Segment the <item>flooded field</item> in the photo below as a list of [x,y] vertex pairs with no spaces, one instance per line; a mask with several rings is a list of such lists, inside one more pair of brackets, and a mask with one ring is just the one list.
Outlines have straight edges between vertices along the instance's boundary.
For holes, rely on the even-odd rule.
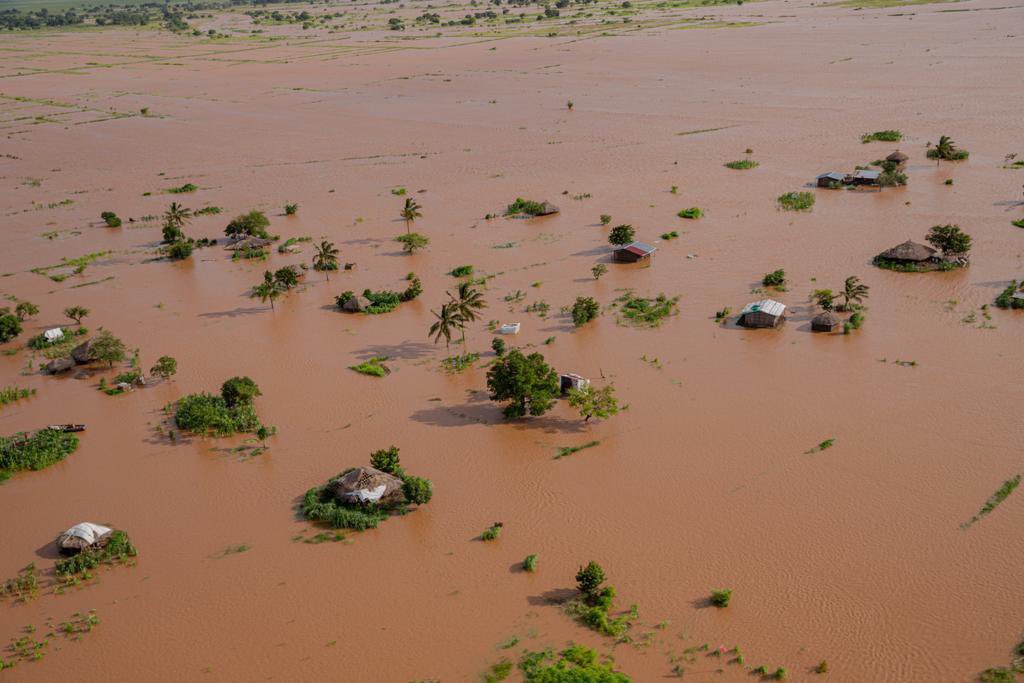
[[[1024,174],[1007,155],[1024,154],[1024,5],[986,0],[933,4],[866,2],[865,7],[770,1],[735,5],[638,6],[613,20],[563,17],[525,25],[434,28],[415,23],[426,5],[284,6],[281,11],[347,11],[344,29],[276,22],[253,36],[242,9],[204,13],[190,24],[225,39],[128,28],[4,33],[0,39],[0,296],[40,308],[0,358],[0,385],[36,389],[35,395],[0,407],[0,436],[60,423],[85,423],[77,452],[42,471],[16,473],[0,487],[0,582],[34,561],[43,585],[35,600],[0,599],[0,645],[95,610],[96,628],[51,642],[40,661],[20,661],[0,679],[475,681],[499,661],[576,641],[610,656],[631,680],[749,681],[785,666],[788,680],[968,682],[990,667],[1009,667],[1024,633],[1022,493],[969,523],[1004,483],[1023,472],[1024,311],[997,309],[992,302],[1024,269]],[[298,513],[304,492],[394,444],[406,469],[433,482],[432,502],[338,542],[308,543],[324,530]],[[487,395],[493,321],[522,323],[506,344],[542,354],[554,369],[614,385],[623,411],[587,423],[562,399],[545,415],[509,421]],[[128,366],[46,376],[28,338],[62,324],[67,306],[86,307],[89,335],[108,329],[139,354],[142,369],[166,354],[179,361],[175,377],[111,397],[97,389]],[[200,439],[174,429],[164,406],[240,374],[258,382],[257,413],[278,431],[260,452],[252,435]],[[101,567],[79,585],[54,593],[54,537],[82,520],[124,528],[139,551],[131,567]],[[446,346],[427,336],[436,312],[461,281],[449,271],[471,263],[488,306],[466,330],[466,349],[482,357],[463,373],[445,371]],[[969,268],[912,274],[873,267],[874,255],[946,223],[973,236]],[[619,613],[637,607],[627,643],[598,634],[565,613],[579,567],[593,559],[605,569]],[[811,333],[814,289],[840,290],[851,275],[870,287],[860,330]],[[906,187],[850,191],[814,188],[817,175],[868,164],[898,149],[906,154]],[[321,240],[332,241],[351,270],[315,272],[271,304],[249,295],[266,271],[311,261]],[[193,217],[185,232],[222,241],[178,262],[161,257],[161,218],[170,203],[223,210]],[[265,260],[235,260],[223,245],[225,224],[253,208],[266,212],[276,241]],[[334,299],[344,291],[403,290],[412,271],[423,281],[423,295],[382,316],[340,313]],[[634,328],[612,304],[627,291],[678,298],[678,312],[654,328]],[[646,264],[614,264],[607,232],[623,223],[658,251]],[[735,323],[744,305],[769,296],[788,306],[779,329],[744,329]],[[561,212],[537,218],[503,216],[516,197],[554,202]],[[966,161],[937,163],[925,154],[945,134],[971,154]],[[578,296],[597,299],[602,315],[577,329],[565,311]],[[811,211],[780,211],[776,199],[791,190],[815,194]],[[393,239],[409,228],[430,238],[429,246],[410,255]],[[359,375],[348,367],[385,355],[386,377]],[[861,143],[862,133],[902,130],[903,141]],[[410,227],[399,215],[407,197],[423,207]],[[762,275],[782,268],[787,285],[764,289]],[[733,589],[728,608],[710,606],[710,592]],[[484,7],[443,7],[443,22]],[[502,521],[500,538],[481,543],[480,533]],[[300,237],[295,253],[279,254],[278,244]],[[724,167],[743,158],[758,162],[746,171]],[[99,217],[106,210],[124,221],[111,229]],[[388,31],[391,15],[409,29]],[[520,570],[535,553],[536,572]]]

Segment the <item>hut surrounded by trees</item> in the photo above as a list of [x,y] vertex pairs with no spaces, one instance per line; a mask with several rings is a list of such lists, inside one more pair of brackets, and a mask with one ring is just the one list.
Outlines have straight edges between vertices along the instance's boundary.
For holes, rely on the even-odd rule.
[[613,260],[617,262],[635,263],[636,262],[649,259],[657,250],[655,246],[640,242],[633,242],[618,249],[613,252]]
[[905,165],[909,158],[907,155],[897,150],[887,156],[885,160],[897,164],[898,167],[901,167]]
[[915,242],[910,239],[879,254],[876,258],[876,262],[881,261],[894,262],[901,265],[920,264],[938,261],[937,250],[929,246]]
[[758,301],[747,304],[741,312],[737,322],[741,326],[752,328],[775,328],[785,320],[786,305],[771,299],[763,299]]

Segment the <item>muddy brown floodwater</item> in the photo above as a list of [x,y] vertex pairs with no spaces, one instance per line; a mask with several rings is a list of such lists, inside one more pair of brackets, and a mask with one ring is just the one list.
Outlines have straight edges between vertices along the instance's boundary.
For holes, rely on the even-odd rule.
[[[214,41],[124,29],[4,35],[0,68],[0,207],[3,213],[0,292],[42,308],[12,348],[61,320],[66,305],[89,307],[88,328],[107,328],[141,351],[143,368],[167,353],[181,364],[175,380],[113,398],[98,392],[93,378],[40,376],[28,349],[0,358],[1,383],[38,389],[36,397],[0,408],[0,434],[59,422],[87,422],[78,452],[46,471],[17,474],[0,488],[0,578],[32,562],[48,573],[55,534],[82,520],[128,529],[140,552],[136,567],[102,569],[91,585],[20,604],[0,603],[0,640],[17,637],[25,626],[95,608],[102,624],[79,641],[54,643],[47,657],[0,674],[10,680],[223,680],[470,681],[500,658],[577,641],[609,654],[637,682],[669,676],[672,656],[702,644],[743,648],[748,669],[702,654],[685,664],[687,680],[751,681],[750,666],[787,667],[791,681],[822,680],[810,668],[827,659],[832,681],[972,681],[987,667],[1009,665],[1024,626],[1024,500],[1018,492],[967,531],[960,528],[1004,481],[1023,471],[1022,312],[981,309],[1024,270],[1022,172],[1003,168],[1005,154],[1024,153],[1024,10],[1019,3],[976,1],[862,10],[777,1],[713,8],[720,21],[755,23],[684,30],[665,26],[557,37],[454,34],[402,42],[381,31],[308,37],[286,26],[277,42]],[[256,207],[269,213],[274,234],[330,239],[358,269],[324,278],[310,271],[304,286],[269,307],[247,296],[266,268],[311,261],[312,247],[262,263],[233,262],[220,246],[176,264],[155,258],[161,213],[172,200],[225,212],[196,218],[186,229],[193,237],[217,237],[230,217]],[[298,543],[318,530],[295,515],[303,491],[393,443],[408,470],[434,480],[432,503],[339,543]],[[613,384],[629,409],[604,422],[584,424],[564,402],[542,417],[507,423],[485,393],[491,319],[523,322],[515,344],[536,346],[556,368]],[[247,374],[263,388],[257,411],[280,430],[266,453],[249,459],[232,451],[244,438],[169,440],[156,430],[167,402]],[[484,353],[478,368],[445,374],[427,329],[462,263],[488,275],[484,320],[468,329],[468,348]],[[623,607],[638,606],[633,644],[618,644],[574,624],[552,600],[569,594],[577,568],[593,558],[604,567]],[[975,238],[969,270],[904,275],[871,267],[871,256],[940,223],[958,223]],[[908,154],[909,186],[879,193],[818,191],[811,213],[779,212],[774,199],[825,172],[870,162],[898,148]],[[625,289],[680,296],[680,312],[653,331],[617,325],[613,310],[578,331],[559,309],[583,294],[608,304]],[[840,285],[851,274],[871,287],[865,326],[849,336],[810,334],[810,290]],[[775,332],[715,325],[714,311],[751,302],[763,272],[787,272],[789,321]],[[341,291],[399,287],[409,270],[423,278],[423,297],[383,316],[343,315],[332,308]],[[600,213],[660,248],[651,267],[612,265]],[[391,239],[401,232],[399,186],[424,207],[413,227],[431,238],[429,249],[407,257]],[[483,219],[519,196],[554,201],[562,213],[534,220]],[[60,283],[30,270],[93,252],[111,252]],[[968,162],[934,164],[924,146],[945,133],[971,152]],[[348,365],[385,354],[394,372],[384,380],[355,374]],[[901,128],[904,142],[861,144],[862,132]],[[708,608],[707,595],[720,586],[735,591],[728,609]],[[749,148],[759,167],[743,172],[722,167]],[[506,526],[498,542],[474,540],[496,519]],[[601,445],[556,460],[557,448],[594,441]],[[546,319],[521,309],[542,299],[552,307]],[[118,230],[98,222],[105,209],[126,219]],[[534,575],[515,569],[532,552],[540,558]],[[210,25],[231,25],[245,16],[215,13]],[[700,221],[675,216],[689,205],[705,209]],[[165,189],[190,182],[197,192],[170,196]],[[599,261],[610,269],[598,282],[589,271]]]

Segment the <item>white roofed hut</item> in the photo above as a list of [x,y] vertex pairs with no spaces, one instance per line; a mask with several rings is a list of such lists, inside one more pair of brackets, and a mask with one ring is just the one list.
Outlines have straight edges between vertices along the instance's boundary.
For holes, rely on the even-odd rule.
[[402,479],[372,467],[356,467],[328,482],[327,489],[339,503],[350,505],[363,505],[372,504],[387,507],[400,505],[406,502]]
[[562,395],[567,395],[572,389],[580,390],[584,389],[590,385],[590,380],[574,373],[565,373],[559,375],[560,391]]
[[736,324],[750,328],[775,328],[784,321],[786,306],[779,302],[769,299],[764,299],[747,304],[742,311]]
[[87,522],[83,522],[75,525],[60,535],[56,541],[59,551],[65,555],[75,555],[85,550],[104,547],[108,542],[113,532],[111,528]]
[[44,331],[43,336],[46,341],[50,343],[56,343],[64,338],[64,332],[62,328],[57,327]]

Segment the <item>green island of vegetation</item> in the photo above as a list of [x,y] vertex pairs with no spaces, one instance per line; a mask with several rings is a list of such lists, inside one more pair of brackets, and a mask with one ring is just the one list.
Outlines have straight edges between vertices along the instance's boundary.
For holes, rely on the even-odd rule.
[[260,430],[262,425],[253,405],[255,397],[260,396],[261,392],[255,382],[247,377],[235,377],[223,382],[220,395],[215,395],[204,392],[187,395],[177,401],[174,414],[175,424],[183,431],[201,435],[226,436],[241,432],[246,433],[254,433]]
[[80,440],[73,434],[54,429],[43,429],[33,434],[20,432],[8,437],[0,437],[0,481],[6,480],[15,472],[26,470],[38,471],[64,459],[76,450]]

